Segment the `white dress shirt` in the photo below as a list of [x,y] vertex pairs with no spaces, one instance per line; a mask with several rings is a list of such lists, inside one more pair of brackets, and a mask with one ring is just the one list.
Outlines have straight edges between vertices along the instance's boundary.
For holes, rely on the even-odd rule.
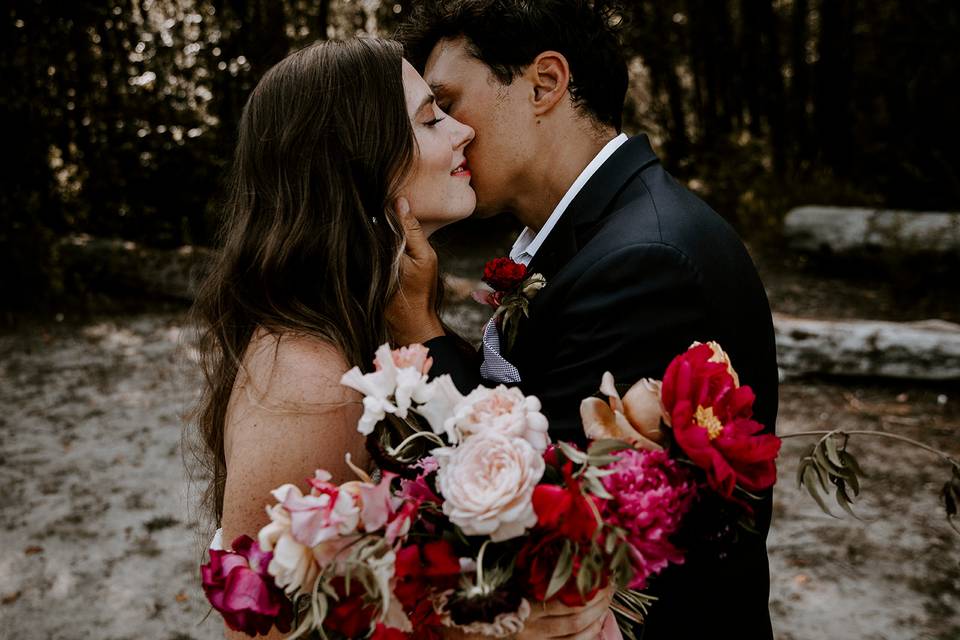
[[528,266],[538,250],[570,204],[583,187],[595,173],[618,148],[628,140],[627,136],[621,133],[607,143],[587,166],[582,171],[561,199],[538,233],[528,227],[524,229],[515,242],[509,254],[510,259]]

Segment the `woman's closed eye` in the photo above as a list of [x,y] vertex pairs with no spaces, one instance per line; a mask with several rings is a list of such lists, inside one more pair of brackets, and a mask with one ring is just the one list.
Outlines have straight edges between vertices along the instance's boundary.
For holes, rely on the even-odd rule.
[[444,117],[437,117],[433,119],[423,123],[425,126],[429,127],[433,127],[437,125],[437,124],[445,119],[445,115]]

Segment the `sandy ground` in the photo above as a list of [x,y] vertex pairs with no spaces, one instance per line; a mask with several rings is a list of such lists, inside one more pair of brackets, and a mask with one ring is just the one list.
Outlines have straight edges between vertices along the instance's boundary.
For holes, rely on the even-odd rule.
[[[184,334],[183,311],[163,311],[29,326],[0,335],[0,622],[0,638],[149,638],[177,640],[221,638],[218,616],[209,616],[198,582],[197,566],[207,530],[194,506],[199,486],[188,479],[181,447],[184,417],[195,397],[200,379]],[[858,511],[864,521],[826,517],[794,484],[796,461],[807,442],[787,440],[782,458],[774,524],[769,540],[772,582],[771,606],[777,635],[783,640],[960,639],[960,538],[944,523],[936,496],[947,472],[929,456],[890,442],[851,444],[870,474]],[[782,386],[781,434],[821,427],[876,428],[910,435],[960,454],[960,390],[903,383],[835,383],[807,381]],[[485,316],[482,308],[462,307],[456,323],[477,328]]]

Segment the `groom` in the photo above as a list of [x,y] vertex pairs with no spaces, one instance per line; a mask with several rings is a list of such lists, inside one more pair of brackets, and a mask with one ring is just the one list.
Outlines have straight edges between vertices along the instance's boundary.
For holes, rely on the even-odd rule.
[[[419,5],[402,33],[409,60],[422,71],[443,110],[476,130],[476,139],[466,150],[481,217],[508,211],[526,226],[509,255],[548,282],[534,299],[505,360],[488,350],[485,372],[502,365],[515,367],[522,391],[540,398],[555,440],[583,440],[578,404],[597,391],[603,372],[609,370],[621,384],[645,377],[661,378],[669,361],[696,341],[717,340],[730,355],[742,381],[756,391],[755,418],[773,432],[776,417],[778,377],[770,307],[756,270],[740,239],[719,215],[676,181],[663,168],[645,135],[629,138],[621,132],[621,113],[628,81],[626,63],[604,13],[581,0],[429,0]],[[643,629],[643,639],[727,637],[749,640],[773,638],[768,611],[769,576],[765,545],[771,498],[767,494],[757,514],[758,534],[742,533],[721,552],[705,545],[689,547],[685,564],[666,569],[645,591],[657,597]],[[394,304],[390,322],[398,343],[423,342],[430,348],[436,373],[450,373],[464,392],[480,383],[480,361],[445,334],[431,304],[434,254],[421,252],[403,271],[403,304]]]

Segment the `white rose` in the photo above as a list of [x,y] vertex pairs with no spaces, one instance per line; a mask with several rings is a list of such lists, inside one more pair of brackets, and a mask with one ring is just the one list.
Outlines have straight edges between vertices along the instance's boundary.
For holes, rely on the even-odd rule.
[[526,396],[518,389],[501,385],[495,388],[478,387],[457,405],[454,412],[454,423],[464,437],[488,431],[495,431],[508,436],[523,438],[532,445],[534,449],[541,453],[545,451],[550,441],[547,434],[548,422],[541,412],[541,402],[534,396]]
[[502,434],[497,431],[485,431],[467,439],[459,446],[433,450],[439,463],[437,486],[444,499],[443,508],[444,514],[467,535],[489,535],[492,541],[497,542],[523,535],[526,529],[533,526],[537,519],[532,504],[533,490],[544,473],[545,465],[542,457],[527,440]]

